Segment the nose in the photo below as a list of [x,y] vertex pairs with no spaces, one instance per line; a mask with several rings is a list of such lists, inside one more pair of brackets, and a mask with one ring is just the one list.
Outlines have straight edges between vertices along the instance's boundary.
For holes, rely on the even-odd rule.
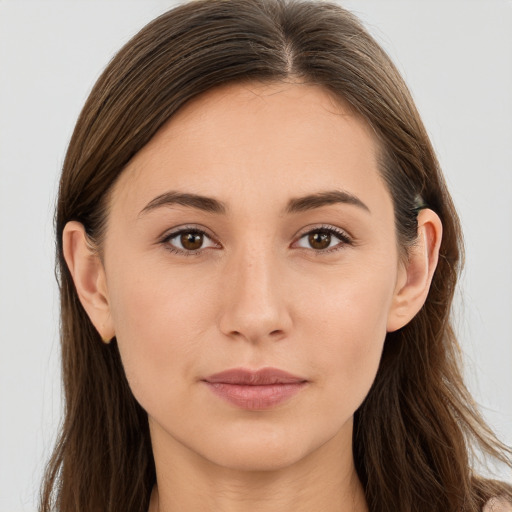
[[220,320],[220,328],[223,333],[233,339],[242,339],[254,343],[267,339],[276,341],[282,339],[288,335],[291,327],[291,319],[289,309],[287,305],[289,298],[286,293],[284,281],[277,261],[271,250],[254,252],[248,249],[239,254],[226,263],[224,278],[222,309]]

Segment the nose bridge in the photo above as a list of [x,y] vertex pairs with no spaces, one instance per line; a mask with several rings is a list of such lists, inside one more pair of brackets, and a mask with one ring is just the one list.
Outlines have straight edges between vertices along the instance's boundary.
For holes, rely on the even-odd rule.
[[226,334],[232,337],[241,337],[253,342],[269,337],[277,339],[283,336],[289,328],[289,318],[282,287],[282,283],[279,278],[280,272],[278,256],[270,244],[252,244],[248,243],[238,248],[231,256],[225,269],[226,289],[221,320],[221,330]]

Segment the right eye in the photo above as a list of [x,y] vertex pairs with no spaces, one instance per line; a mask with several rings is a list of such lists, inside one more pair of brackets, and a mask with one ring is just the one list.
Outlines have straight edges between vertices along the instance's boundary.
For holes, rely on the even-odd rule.
[[213,241],[204,231],[196,228],[186,228],[171,233],[165,237],[162,241],[166,248],[172,252],[185,255],[197,254],[200,250],[212,247],[218,247],[218,244]]

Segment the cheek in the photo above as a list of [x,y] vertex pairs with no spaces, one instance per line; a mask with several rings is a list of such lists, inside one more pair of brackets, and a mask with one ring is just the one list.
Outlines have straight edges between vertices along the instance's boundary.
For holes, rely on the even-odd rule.
[[378,368],[386,335],[387,320],[393,294],[394,276],[392,269],[370,268],[366,267],[364,272],[353,272],[349,275],[336,279],[336,283],[323,286],[322,292],[308,297],[307,304],[307,315],[301,314],[310,320],[303,325],[306,339],[315,340],[316,349],[311,355],[311,361],[316,367],[318,380],[332,391],[324,396],[334,400],[335,404],[348,404],[355,410],[363,400],[371,387]]
[[127,273],[118,268],[112,280],[111,306],[116,332],[116,336],[125,372],[132,391],[139,402],[147,409],[158,396],[154,391],[159,389],[180,390],[184,383],[194,381],[197,357],[201,352],[201,340],[214,323],[214,313],[209,291],[205,288],[209,283],[202,283],[199,277],[191,282],[183,277],[182,272],[163,273],[156,268],[146,267]]

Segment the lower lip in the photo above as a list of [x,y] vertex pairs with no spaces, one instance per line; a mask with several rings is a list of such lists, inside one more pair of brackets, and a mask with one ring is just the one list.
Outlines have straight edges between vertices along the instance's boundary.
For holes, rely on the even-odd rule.
[[211,383],[205,381],[209,388],[218,396],[236,406],[244,409],[257,410],[269,409],[282,403],[294,396],[306,385],[306,382],[289,383],[285,384],[259,385],[243,385],[220,383]]

